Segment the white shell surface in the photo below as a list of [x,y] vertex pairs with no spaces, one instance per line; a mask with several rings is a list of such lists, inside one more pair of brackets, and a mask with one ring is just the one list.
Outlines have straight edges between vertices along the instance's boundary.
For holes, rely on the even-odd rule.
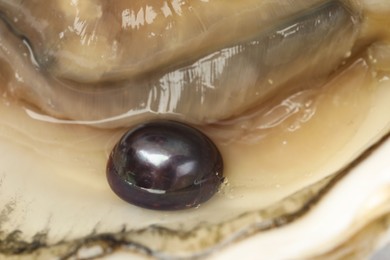
[[[361,258],[376,247],[375,242],[371,241],[372,237],[367,233],[367,237],[363,240],[367,248],[352,248],[348,248],[348,244],[360,230],[364,230],[368,225],[377,222],[380,227],[376,235],[381,235],[389,228],[390,212],[390,138],[371,154],[361,163],[355,167],[325,195],[319,203],[303,217],[286,226],[257,234],[243,242],[239,242],[211,259],[236,259],[245,255],[252,259],[309,259],[321,256],[325,257],[335,251],[334,258],[340,259],[356,252],[361,252]],[[345,252],[337,252],[340,246],[345,244]],[[282,246],[283,250],[274,250],[277,245]]]

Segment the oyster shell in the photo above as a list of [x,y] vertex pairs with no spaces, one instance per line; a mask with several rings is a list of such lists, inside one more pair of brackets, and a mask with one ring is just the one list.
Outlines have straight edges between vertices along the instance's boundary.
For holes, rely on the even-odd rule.
[[[378,235],[389,230],[389,154],[390,47],[387,29],[390,8],[386,1],[298,1],[246,1],[230,6],[222,1],[198,1],[207,11],[214,10],[220,16],[238,14],[246,8],[253,11],[253,16],[238,15],[237,25],[249,25],[251,20],[261,14],[265,25],[273,24],[268,31],[252,26],[228,35],[222,31],[232,25],[218,25],[215,30],[227,37],[195,50],[195,61],[201,60],[207,49],[211,53],[236,43],[235,39],[251,39],[250,35],[268,33],[306,17],[319,17],[327,22],[323,12],[343,18],[334,35],[345,32],[349,37],[319,38],[330,40],[318,45],[324,52],[312,56],[313,69],[281,80],[270,72],[262,84],[278,85],[277,90],[256,100],[254,104],[214,118],[211,125],[203,116],[195,117],[181,111],[179,117],[198,123],[198,127],[210,135],[221,149],[226,165],[227,182],[215,198],[196,209],[177,212],[156,212],[135,207],[118,200],[108,188],[104,172],[107,155],[125,130],[114,126],[132,124],[151,116],[132,114],[105,129],[88,126],[98,120],[88,112],[80,119],[58,110],[57,105],[44,106],[34,96],[41,95],[43,101],[49,96],[39,87],[53,87],[52,97],[60,101],[64,78],[75,79],[90,92],[94,86],[89,83],[104,80],[136,74],[138,67],[115,61],[112,73],[108,73],[104,63],[96,63],[99,68],[95,79],[87,72],[76,75],[82,68],[64,72],[61,58],[49,71],[42,68],[48,46],[36,44],[54,29],[37,27],[31,31],[15,26],[17,22],[27,24],[17,12],[21,10],[30,17],[45,17],[53,14],[41,14],[36,6],[39,1],[21,2],[1,0],[0,7],[3,13],[0,42],[2,94],[0,105],[0,253],[10,258],[29,257],[89,258],[116,254],[150,256],[162,258],[201,257],[222,258],[243,256],[270,259],[299,258],[341,258],[345,256],[364,256],[376,249]],[[103,1],[51,1],[52,9],[73,18],[69,10],[77,11],[76,17],[100,21],[104,15]],[[156,63],[145,62],[147,69],[181,61],[185,55],[178,46],[172,46],[175,54],[154,58]],[[278,63],[278,54],[293,49],[289,42],[274,53],[270,47],[265,54],[274,55],[270,61]],[[32,47],[33,61],[22,52],[10,60],[13,45],[18,49]],[[172,10],[187,10],[185,1],[171,1]],[[183,24],[192,25],[191,14],[182,13]],[[190,39],[196,46],[196,33],[190,31],[182,40]],[[75,114],[91,104],[81,102],[75,108]],[[275,17],[266,16],[266,10],[280,10]],[[15,45],[21,39],[29,39],[29,45]],[[133,8],[146,13],[147,8],[141,4]],[[47,83],[47,79],[56,79],[57,87]],[[208,9],[208,5],[227,7],[222,9]],[[61,48],[74,47],[64,40]],[[26,93],[26,86],[33,86],[32,94]],[[367,247],[361,246],[361,241],[373,243]],[[340,52],[328,52],[340,45]],[[213,29],[206,27],[211,39]],[[323,61],[329,54],[331,62]],[[32,108],[32,103],[44,111]],[[107,93],[101,85],[99,92]],[[318,73],[309,75],[319,67]],[[119,10],[127,10],[118,4]],[[140,24],[129,23],[136,28]]]

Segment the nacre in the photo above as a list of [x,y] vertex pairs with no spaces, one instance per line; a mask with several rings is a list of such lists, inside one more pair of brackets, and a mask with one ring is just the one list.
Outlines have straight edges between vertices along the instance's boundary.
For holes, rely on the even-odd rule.
[[119,197],[132,204],[147,208],[158,210],[175,210],[196,207],[208,200],[218,191],[220,185],[223,181],[223,163],[220,152],[213,142],[204,134],[188,125],[174,121],[154,121],[144,123],[130,130],[118,141],[110,155],[107,165],[107,178],[111,188]]

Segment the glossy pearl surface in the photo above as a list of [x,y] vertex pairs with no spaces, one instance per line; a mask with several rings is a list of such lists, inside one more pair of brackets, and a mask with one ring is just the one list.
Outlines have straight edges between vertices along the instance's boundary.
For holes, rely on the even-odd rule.
[[206,136],[196,129],[182,123],[174,121],[153,121],[139,126],[127,132],[120,140],[114,148],[109,158],[107,166],[107,179],[113,191],[124,200],[132,204],[142,207],[160,210],[175,210],[195,207],[212,197],[217,191],[223,180],[223,163],[221,155],[214,143]]

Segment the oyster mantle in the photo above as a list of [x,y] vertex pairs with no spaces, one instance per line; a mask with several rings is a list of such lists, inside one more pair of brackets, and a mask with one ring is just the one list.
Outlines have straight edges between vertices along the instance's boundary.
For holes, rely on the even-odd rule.
[[[198,126],[214,137],[227,161],[227,184],[213,200],[197,209],[176,213],[157,213],[126,205],[113,196],[106,185],[103,171],[108,153],[124,130],[120,128],[99,129],[62,118],[45,118],[35,109],[13,96],[6,86],[1,85],[2,94],[0,102],[0,245],[1,253],[9,257],[44,257],[52,256],[85,258],[118,254],[138,254],[163,258],[208,256],[217,258],[244,252],[254,252],[267,258],[283,258],[292,256],[310,258],[331,256],[342,257],[345,251],[362,253],[358,242],[360,237],[376,242],[379,233],[388,229],[388,178],[389,134],[390,64],[389,38],[387,30],[389,7],[383,0],[379,9],[365,1],[313,1],[313,3],[333,3],[325,7],[339,8],[357,15],[358,30],[350,30],[356,38],[355,45],[335,70],[323,78],[296,85],[296,79],[288,82],[293,87],[281,95],[277,96],[237,117]],[[7,82],[16,75],[3,59],[8,55],[2,44],[1,79]],[[294,243],[286,243],[286,250],[280,250],[280,245],[273,242],[281,233],[287,239],[294,237]],[[322,239],[312,241],[309,234],[315,228]],[[306,1],[292,1],[290,8],[302,6]],[[245,3],[267,3],[267,1],[249,1]],[[10,32],[6,25],[2,24],[3,32]],[[297,229],[302,235],[302,239],[296,239]],[[324,220],[325,225],[316,225],[319,219]],[[350,3],[361,4],[357,11],[353,11],[356,6]],[[32,62],[27,54],[24,62]],[[15,1],[0,1],[4,5]],[[340,219],[340,207],[345,211]]]

